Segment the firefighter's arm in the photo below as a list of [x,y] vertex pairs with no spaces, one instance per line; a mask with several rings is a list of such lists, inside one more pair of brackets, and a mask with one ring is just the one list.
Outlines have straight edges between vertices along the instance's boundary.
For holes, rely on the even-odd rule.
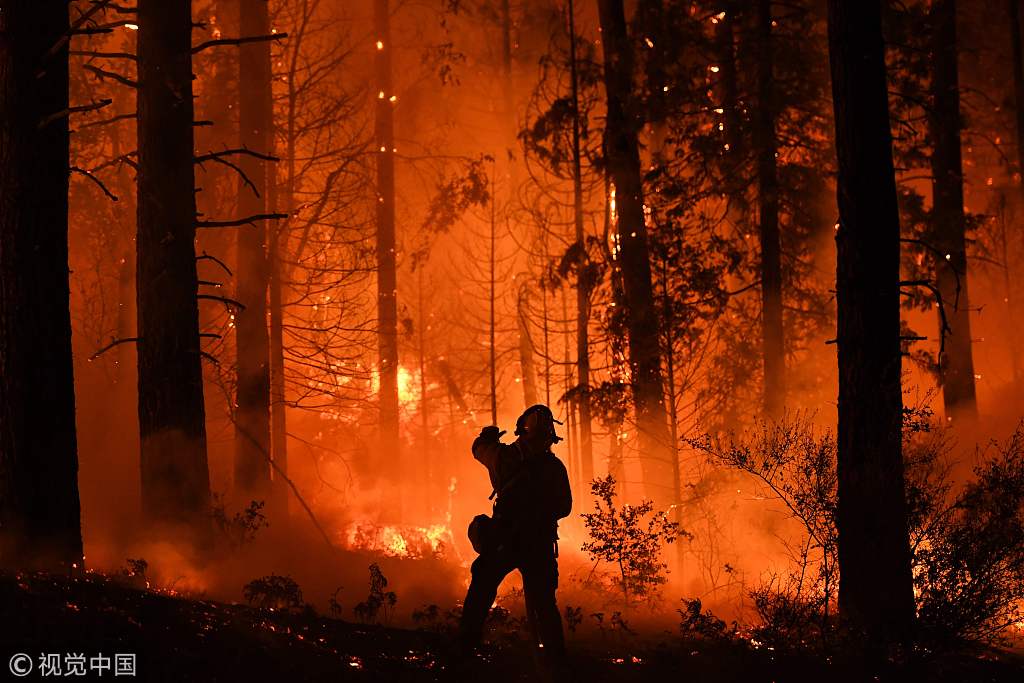
[[505,432],[500,430],[495,426],[488,426],[483,429],[480,434],[474,441],[472,447],[472,451],[474,458],[480,462],[487,468],[489,472],[495,472],[497,467],[501,446],[500,438]]

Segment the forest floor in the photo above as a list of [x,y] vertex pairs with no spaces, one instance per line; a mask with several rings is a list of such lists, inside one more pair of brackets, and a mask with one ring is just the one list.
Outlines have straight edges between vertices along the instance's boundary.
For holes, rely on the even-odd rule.
[[[99,675],[92,667],[92,657],[135,654],[135,681],[229,681],[233,683],[260,681],[410,681],[485,680],[489,682],[544,680],[525,641],[511,637],[487,646],[473,661],[460,663],[453,659],[450,638],[441,632],[360,625],[317,615],[314,611],[273,611],[142,590],[97,573],[78,578],[26,573],[0,575],[0,672],[14,680],[39,680],[41,654],[85,654],[87,665],[85,679],[115,678],[111,669]],[[1024,655],[996,650],[950,653],[891,669],[877,678],[842,663],[797,655],[783,656],[740,639],[715,642],[688,640],[667,632],[651,637],[638,636],[627,641],[570,639],[569,667],[555,681],[694,681],[709,682],[828,681],[832,683],[874,680],[1018,683],[1024,679]],[[25,678],[15,679],[8,671],[11,659],[21,652],[32,657],[33,669]]]

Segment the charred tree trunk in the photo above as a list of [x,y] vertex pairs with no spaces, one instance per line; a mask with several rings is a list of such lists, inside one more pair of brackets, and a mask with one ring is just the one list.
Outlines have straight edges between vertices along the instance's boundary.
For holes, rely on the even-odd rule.
[[757,160],[762,318],[761,322],[764,383],[764,413],[771,417],[778,417],[785,400],[784,374],[785,370],[782,293],[781,254],[779,223],[779,188],[778,184],[775,93],[773,86],[773,58],[771,0],[758,0],[757,9],[758,72],[757,76],[758,102],[754,131]]
[[393,462],[400,460],[398,383],[397,278],[396,252],[394,134],[391,43],[389,0],[374,0],[374,30],[376,41],[376,52],[374,65],[377,95],[375,117],[375,132],[377,163],[377,229],[376,244],[377,266],[380,428],[382,455]]
[[[196,127],[194,133],[197,150],[204,152],[236,148],[239,140],[238,123],[238,49],[223,48],[202,51],[194,57],[193,68],[203,86],[203,94],[195,100],[195,118],[210,121],[210,125]],[[200,216],[238,216],[237,171],[223,164],[207,162],[198,166],[195,179],[197,207]],[[209,7],[211,15],[205,18],[209,23],[210,37],[214,39],[237,37],[240,33],[238,0],[214,0]],[[201,230],[197,236],[196,249],[198,253],[206,253],[229,263],[235,263],[236,234],[229,230]],[[212,261],[199,261],[199,279],[220,282],[233,277]],[[200,329],[212,329],[222,324],[223,307],[201,306],[200,311]]]
[[[117,339],[137,338],[135,277],[136,267],[135,242],[137,211],[135,204],[135,182],[130,173],[128,164],[122,163],[116,167],[116,193],[119,198],[120,212],[127,229],[119,246],[120,253],[117,322]],[[115,379],[124,396],[126,403],[117,402],[117,410],[122,410],[136,400],[135,391],[137,380],[135,369],[137,362],[137,351],[134,344],[125,343],[116,346],[117,364]],[[115,124],[110,131],[112,158],[119,158],[129,150],[124,143],[122,126]],[[134,98],[129,102],[118,101],[116,114],[125,115],[138,110]],[[136,48],[133,44],[129,49],[133,54]]]
[[189,0],[140,0],[138,7],[138,150],[139,154],[138,193],[137,282],[139,405],[143,512],[150,520],[189,524],[200,532],[208,519],[209,483],[197,298],[198,287],[194,246],[196,230],[193,165],[193,110],[191,54],[191,4]]
[[523,389],[524,402],[528,408],[537,403],[536,371],[534,361],[534,347],[529,325],[529,296],[531,289],[528,283],[520,288],[517,298],[517,323],[519,343],[519,350]]
[[1022,50],[1020,0],[1007,0],[1007,9],[1010,26],[1011,46],[1011,57],[1013,61],[1013,78],[1016,130],[1017,162],[1017,172],[1021,176],[1018,184],[1024,198],[1024,50]]
[[[263,220],[237,228],[237,298],[244,307],[236,313],[237,382],[235,416],[235,489],[244,496],[264,500],[270,493],[270,393],[269,338],[267,323],[267,301],[269,281],[269,266],[266,247],[267,227]],[[239,127],[241,148],[266,155],[272,152],[272,110],[270,44],[267,40],[241,45],[239,49]],[[244,217],[267,213],[268,167],[264,160],[245,154],[239,157],[238,166],[254,187],[248,187],[244,179],[239,177],[238,190],[239,215]],[[270,33],[267,0],[240,0],[239,24],[242,36],[264,36]]]
[[632,86],[633,58],[628,40],[622,0],[599,0],[598,4],[603,41],[605,86],[607,103],[606,138],[606,164],[616,190],[620,255],[625,298],[628,302],[627,317],[631,378],[645,488],[649,497],[656,501],[665,501],[672,488],[671,454],[663,392],[661,360],[653,298],[651,271],[643,209],[643,196],[638,139],[640,119],[637,115]]
[[496,169],[492,166],[490,204],[491,210],[490,221],[489,252],[489,376],[491,424],[497,426],[497,383],[496,360],[496,209],[495,182]]
[[0,564],[9,567],[69,568],[82,562],[78,482],[78,465],[69,299],[68,242],[68,49],[62,38],[69,29],[67,3],[33,0],[0,0],[0,530]]
[[976,400],[969,307],[962,164],[960,141],[961,117],[957,57],[956,0],[937,0],[932,4],[933,28],[933,53],[932,106],[930,121],[933,150],[932,154],[934,245],[944,258],[935,258],[935,273],[936,285],[942,298],[950,331],[945,341],[944,350],[939,360],[946,418],[976,417]]
[[[508,208],[512,203],[517,182],[517,166],[515,162],[515,150],[517,143],[517,126],[515,106],[515,88],[513,72],[512,47],[513,41],[513,24],[509,0],[502,0],[501,5],[503,88],[506,153],[505,157],[507,190],[506,219],[507,224]],[[522,379],[524,405],[528,407],[537,403],[537,376],[534,358],[535,351],[529,328],[526,307],[529,289],[525,287],[520,290],[517,301],[518,333],[518,347]]]
[[[282,281],[284,265],[281,257],[285,250],[286,231],[283,224],[271,223],[271,234],[268,248],[269,278],[269,306],[270,330],[269,339],[270,365],[271,459],[273,463],[272,500],[281,521],[288,518],[288,485],[285,480],[288,475],[286,407],[285,398]],[[285,200],[286,213],[290,217],[293,210],[293,194],[289,191]],[[271,193],[272,205],[276,204],[277,181],[275,176],[271,183]]]
[[892,642],[908,636],[914,613],[901,443],[902,408],[900,334],[900,235],[888,105],[880,2],[828,1],[829,42],[838,162],[838,199],[840,222],[836,237],[838,252],[837,272],[839,397],[838,410],[838,514],[841,615],[852,628],[879,642]]
[[[1010,26],[1011,48],[1011,57],[1013,64],[1013,75],[1015,118],[1016,127],[1015,132],[1017,152],[1016,183],[1021,193],[1020,199],[1024,199],[1024,53],[1022,49],[1020,6],[1020,0],[1007,0],[1007,10]],[[1004,194],[1002,205],[1002,231],[1004,289],[1010,330],[1011,355],[1013,360],[1013,377],[1015,385],[1019,388],[1021,383],[1020,362],[1018,351],[1017,319],[1015,305],[1015,298],[1011,284],[1013,277],[1013,270],[1006,254],[1007,237],[1006,204]],[[1017,216],[1024,210],[1024,203],[1018,203]],[[1020,225],[1020,218],[1016,222]]]
[[576,246],[578,250],[577,271],[577,353],[579,428],[580,439],[579,448],[580,472],[581,480],[586,486],[593,478],[592,422],[590,396],[589,320],[590,316],[590,284],[587,274],[589,267],[584,221],[581,161],[581,139],[574,6],[571,0],[568,4],[570,40],[570,66],[573,113],[572,131],[573,155],[574,219]]
[[726,154],[725,184],[729,195],[729,214],[733,224],[742,225],[748,220],[749,206],[746,194],[746,184],[742,171],[745,156],[742,131],[742,113],[739,98],[736,39],[737,11],[735,2],[723,2],[723,15],[719,21],[716,35],[720,62],[719,80],[722,100],[723,117],[725,126]]

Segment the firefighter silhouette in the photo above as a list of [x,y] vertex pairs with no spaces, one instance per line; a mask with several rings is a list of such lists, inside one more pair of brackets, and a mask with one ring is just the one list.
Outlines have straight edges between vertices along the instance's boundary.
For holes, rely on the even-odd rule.
[[459,632],[461,650],[468,653],[479,644],[487,614],[495,599],[500,584],[511,571],[518,569],[522,576],[528,620],[537,645],[542,646],[546,658],[561,659],[565,651],[561,617],[556,601],[558,577],[557,558],[557,521],[569,515],[572,505],[570,485],[565,465],[551,452],[551,446],[561,440],[555,430],[556,421],[548,406],[538,404],[527,409],[517,421],[514,443],[506,444],[499,440],[504,433],[495,426],[485,427],[472,445],[473,456],[487,468],[495,500],[492,517],[479,515],[470,527],[470,538],[479,555],[471,567],[471,582],[465,599]]

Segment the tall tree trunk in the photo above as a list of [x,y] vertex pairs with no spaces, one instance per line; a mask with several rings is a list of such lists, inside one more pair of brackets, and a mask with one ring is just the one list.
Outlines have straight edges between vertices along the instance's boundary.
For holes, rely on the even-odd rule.
[[[196,148],[204,153],[238,147],[239,62],[238,49],[221,48],[203,51],[194,58],[193,67],[201,83],[205,81],[202,96],[195,100],[195,118],[208,121],[212,124],[195,128]],[[198,166],[195,180],[197,208],[201,216],[233,217],[238,214],[237,172],[226,165],[218,163],[207,163]],[[209,23],[210,39],[230,38],[239,36],[239,0],[213,0],[209,8],[212,15],[205,18]],[[201,230],[197,237],[196,250],[230,263],[235,263],[236,235],[232,230]],[[220,326],[223,314],[223,306],[200,306],[200,330]],[[199,278],[219,282],[231,276],[212,260],[199,265]]]
[[377,160],[377,238],[376,243],[377,265],[380,428],[382,455],[393,462],[400,461],[399,410],[397,377],[398,365],[397,296],[395,201],[394,126],[392,95],[392,55],[389,0],[374,0],[374,29],[376,44],[376,52],[374,65],[377,95],[375,117],[375,133]]
[[[268,253],[270,279],[269,283],[270,329],[269,342],[270,364],[271,458],[273,463],[272,482],[272,499],[280,520],[286,520],[288,515],[288,486],[285,479],[288,475],[286,406],[285,397],[282,280],[284,267],[283,256],[287,234],[284,224],[272,223]],[[286,214],[290,217],[293,210],[290,183],[284,205]],[[276,199],[277,178],[271,182],[272,190],[269,196]]]
[[491,421],[491,425],[497,425],[497,383],[496,360],[496,205],[495,180],[496,170],[492,165],[490,204],[491,211],[490,218],[489,249],[489,290],[488,294],[489,308],[489,388]]
[[420,437],[421,469],[413,476],[422,476],[423,480],[424,508],[428,518],[433,518],[435,503],[436,481],[435,451],[429,425],[430,418],[427,373],[426,334],[429,316],[426,311],[426,306],[424,298],[425,288],[422,267],[418,271],[417,293],[418,303],[417,347],[420,378]]
[[758,73],[758,103],[754,131],[757,160],[762,318],[761,322],[764,383],[764,411],[767,416],[778,417],[785,399],[784,375],[785,369],[782,294],[781,253],[779,222],[779,191],[777,173],[776,105],[773,83],[773,60],[771,0],[758,0],[757,7]]
[[881,642],[899,640],[908,634],[914,615],[901,443],[902,406],[900,336],[900,233],[889,117],[880,1],[854,2],[828,0],[829,45],[839,174],[837,190],[840,220],[837,236],[838,365],[839,371],[838,435],[838,514],[841,616],[855,629]]
[[196,230],[193,165],[193,110],[191,54],[191,0],[140,0],[138,4],[138,150],[139,154],[138,189],[137,284],[139,402],[143,512],[151,520],[188,523],[201,533],[208,518],[209,483],[197,298],[198,287],[194,246]]
[[519,343],[519,350],[523,389],[524,403],[528,407],[537,403],[536,370],[534,360],[534,347],[529,327],[529,297],[532,287],[527,283],[520,287],[517,297],[517,323]]
[[[676,384],[675,367],[675,350],[672,329],[674,318],[674,309],[672,296],[669,287],[668,259],[661,259],[661,282],[663,298],[663,313],[666,323],[661,326],[666,364],[666,398],[668,402],[669,426],[673,477],[671,518],[682,528],[682,489],[679,441],[679,424],[678,405],[679,391]],[[677,563],[676,572],[681,575],[686,551],[684,544],[679,544],[676,549]]]
[[[266,248],[267,228],[265,221],[258,220],[237,229],[237,297],[244,308],[236,313],[237,380],[235,418],[235,488],[243,496],[266,499],[270,492],[270,397],[269,336],[267,322],[267,300],[270,275]],[[239,126],[241,147],[261,154],[272,153],[273,139],[270,44],[267,40],[240,45],[239,52]],[[239,215],[244,217],[267,213],[268,167],[261,159],[246,154],[239,157],[238,166],[255,188],[248,187],[243,179],[239,177],[238,190]],[[267,0],[240,0],[239,24],[242,37],[263,36],[270,34]]]
[[[1024,200],[1024,52],[1022,48],[1020,6],[1021,0],[1007,0],[1007,12],[1010,26],[1011,48],[1011,57],[1013,65],[1014,102],[1015,112],[1015,132],[1017,152],[1016,184],[1021,194],[1020,200]],[[1009,339],[1013,361],[1013,376],[1015,385],[1020,388],[1020,361],[1018,353],[1017,320],[1013,291],[1010,285],[1014,273],[1006,253],[1007,237],[1006,204],[1004,195],[1002,206],[1002,228],[1003,260],[1005,292],[1010,330]],[[1024,212],[1024,202],[1017,201],[1016,224],[1021,225],[1020,215]]]
[[572,133],[573,155],[574,219],[576,245],[578,250],[577,271],[577,353],[579,428],[580,437],[579,452],[581,480],[585,485],[593,479],[592,424],[590,394],[589,322],[590,316],[590,284],[586,275],[589,265],[584,227],[581,158],[581,139],[574,7],[574,3],[570,0],[568,4],[570,40],[570,65],[573,112]]
[[1022,49],[1020,5],[1021,0],[1007,0],[1007,11],[1008,15],[1011,41],[1011,53],[1013,76],[1016,131],[1017,161],[1017,172],[1021,176],[1017,183],[1024,199],[1024,49]]
[[623,0],[599,0],[598,4],[603,41],[605,86],[607,103],[605,142],[608,171],[616,189],[620,259],[627,310],[631,378],[645,488],[648,496],[656,501],[665,501],[672,488],[671,453],[663,392],[661,360],[658,336],[652,332],[658,328],[653,302],[652,280],[643,207],[643,190],[640,169],[638,135],[640,124],[632,88],[633,58],[627,35]]
[[[126,229],[119,247],[120,257],[117,321],[117,339],[137,338],[135,275],[136,268],[135,243],[137,210],[135,204],[135,182],[130,173],[128,164],[121,163],[116,166],[116,193],[119,198],[120,212]],[[123,405],[118,401],[118,411],[136,400],[135,391],[137,380],[134,369],[137,363],[137,351],[134,345],[126,343],[116,346],[117,364],[115,376],[118,386],[131,393],[122,397],[129,401]],[[127,152],[122,124],[115,124],[110,131],[112,158],[119,158]],[[134,97],[129,102],[119,99],[116,105],[118,115],[127,115],[138,110]],[[133,44],[128,50],[136,52]]]
[[[515,151],[517,144],[517,123],[516,118],[512,52],[513,38],[512,34],[513,24],[509,0],[501,0],[501,7],[503,93],[506,153],[504,157],[506,171],[505,178],[507,183],[505,212],[507,225],[508,210],[512,203],[517,182]],[[529,330],[526,305],[528,301],[528,288],[522,287],[517,298],[518,344],[524,405],[528,407],[537,403],[537,377],[534,359],[535,351]]]
[[942,256],[935,259],[935,277],[937,287],[944,303],[950,332],[945,340],[945,349],[940,358],[940,366],[946,419],[962,416],[972,418],[976,416],[976,401],[969,307],[962,164],[960,141],[961,119],[957,57],[956,0],[936,0],[932,5],[933,29],[933,53],[932,106],[930,121],[933,150],[931,161],[933,180],[933,215],[936,247]]
[[67,3],[33,0],[0,0],[0,531],[0,565],[21,568],[69,568],[82,562],[78,482],[78,466],[69,300],[68,241],[68,48],[62,38],[69,28]]
[[[540,284],[542,312],[542,343],[544,363],[544,387],[545,405],[551,406],[551,366],[550,343],[550,326],[548,302],[548,290],[545,281],[541,279]],[[548,263],[548,256],[547,233],[543,230],[542,238],[542,249],[543,263]]]
[[745,158],[742,131],[742,108],[739,98],[739,91],[735,27],[738,22],[736,3],[732,0],[727,0],[722,4],[723,10],[718,21],[716,35],[720,64],[719,79],[725,128],[726,160],[725,182],[729,197],[729,215],[733,223],[741,225],[748,221],[749,206],[746,194],[746,184],[742,171]]

